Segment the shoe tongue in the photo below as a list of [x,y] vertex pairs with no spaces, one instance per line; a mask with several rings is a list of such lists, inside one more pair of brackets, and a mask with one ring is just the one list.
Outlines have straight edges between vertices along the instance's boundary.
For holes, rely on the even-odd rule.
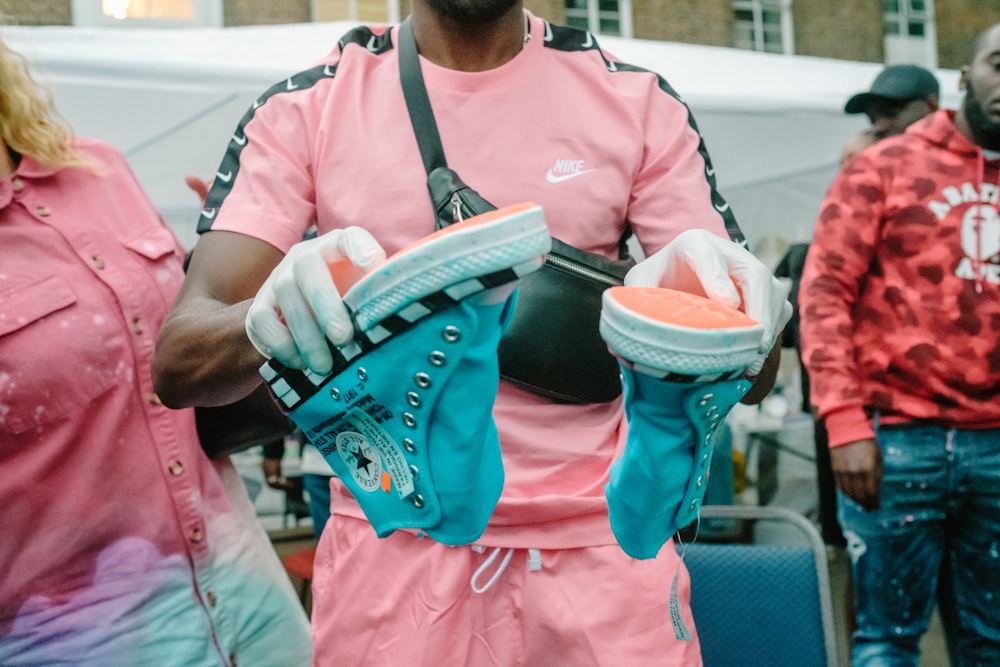
[[693,328],[711,329],[759,326],[757,322],[741,311],[710,299],[685,292],[664,288],[630,287],[613,287],[611,296],[623,306],[636,313],[663,322]]

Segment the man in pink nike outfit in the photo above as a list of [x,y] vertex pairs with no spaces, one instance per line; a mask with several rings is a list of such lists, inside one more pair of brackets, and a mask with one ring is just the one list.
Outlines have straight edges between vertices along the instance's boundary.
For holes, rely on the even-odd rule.
[[[332,483],[332,512],[317,553],[312,616],[316,665],[701,665],[687,573],[669,541],[654,559],[631,559],[620,548],[610,527],[604,487],[628,433],[620,399],[598,404],[555,403],[501,381],[493,412],[502,448],[506,483],[485,532],[475,545],[451,547],[403,529],[379,540],[356,502],[336,478]],[[628,220],[648,258],[634,269],[636,280],[699,291],[741,308],[764,325],[753,393],[758,401],[773,383],[774,364],[763,364],[790,312],[780,281],[729,236],[742,239],[728,205],[715,188],[714,170],[690,112],[663,78],[603,53],[590,33],[552,25],[524,11],[521,0],[414,0],[411,20],[423,74],[449,165],[485,198],[500,207],[531,200],[542,206],[551,235],[578,247],[613,258]],[[172,406],[236,400],[257,385],[263,357],[248,340],[245,327],[283,363],[324,373],[330,370],[329,342],[344,344],[353,330],[324,264],[345,257],[364,269],[434,231],[434,219],[423,166],[400,86],[396,28],[351,31],[325,59],[266,90],[236,127],[200,222],[201,234],[183,291],[159,339],[155,365],[159,393]],[[246,320],[253,303],[276,303],[292,331],[262,331]],[[677,577],[679,620],[694,636],[671,626],[670,587]],[[680,233],[693,228],[728,240],[715,245],[694,234],[662,254]],[[303,231],[315,221],[321,237],[300,244]],[[479,399],[472,387],[463,400]]]

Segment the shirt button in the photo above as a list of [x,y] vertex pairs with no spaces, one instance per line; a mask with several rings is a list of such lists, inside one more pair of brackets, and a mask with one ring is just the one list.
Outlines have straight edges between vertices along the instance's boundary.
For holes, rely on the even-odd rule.
[[19,192],[24,189],[24,182],[19,178],[16,177],[12,179],[11,184],[12,190],[15,192]]
[[37,206],[35,210],[36,215],[40,217],[48,217],[51,213],[50,209],[45,206]]
[[183,463],[179,460],[175,459],[169,463],[168,468],[169,471],[172,475],[177,476],[183,473]]
[[143,323],[140,318],[137,317],[132,319],[131,326],[132,329],[135,334],[142,334],[144,329]]
[[209,591],[206,596],[208,602],[212,608],[216,606],[217,599],[216,595],[213,591]]
[[189,535],[189,539],[191,542],[196,544],[201,542],[203,538],[203,534],[200,527],[195,527],[190,530]]
[[105,263],[103,259],[95,255],[90,258],[91,265],[98,270],[103,270],[105,267]]

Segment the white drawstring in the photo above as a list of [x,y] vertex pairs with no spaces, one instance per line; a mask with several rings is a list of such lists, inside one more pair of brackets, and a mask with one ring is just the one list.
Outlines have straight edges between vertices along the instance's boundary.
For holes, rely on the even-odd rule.
[[[482,594],[491,588],[507,568],[514,553],[515,548],[508,548],[504,556],[496,570],[486,583],[481,586],[477,583],[479,579],[493,563],[503,549],[499,547],[495,547],[487,558],[477,569],[470,580],[470,586],[475,593]],[[538,571],[542,569],[542,561],[540,549],[528,549],[528,571]],[[478,553],[485,553],[485,548],[481,545],[473,545],[469,548]]]
[[[470,586],[475,593],[480,594],[488,590],[495,583],[506,568],[512,558],[514,550],[513,548],[509,548],[500,565],[489,580],[481,587],[477,585],[477,580],[483,573],[493,562],[497,557],[502,548],[497,546],[476,571],[470,580]],[[472,549],[479,551],[483,548],[477,549]]]

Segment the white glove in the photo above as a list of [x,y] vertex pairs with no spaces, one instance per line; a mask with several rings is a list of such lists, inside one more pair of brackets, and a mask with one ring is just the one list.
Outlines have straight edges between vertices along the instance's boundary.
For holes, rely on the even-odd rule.
[[245,326],[248,337],[256,349],[265,357],[277,359],[288,366],[303,369],[307,367],[318,373],[329,373],[332,369],[333,360],[327,340],[335,345],[343,345],[353,337],[354,327],[331,272],[346,260],[357,273],[364,273],[386,259],[385,251],[369,232],[359,227],[349,227],[332,231],[316,238],[301,242],[293,246],[260,288],[247,314]]
[[764,330],[758,350],[758,357],[749,369],[750,375],[757,375],[777,338],[792,315],[792,306],[787,299],[788,289],[763,263],[742,247],[703,229],[693,229],[681,233],[665,247],[639,263],[627,273],[624,283],[630,286],[663,287],[700,295],[741,310],[763,326]]

